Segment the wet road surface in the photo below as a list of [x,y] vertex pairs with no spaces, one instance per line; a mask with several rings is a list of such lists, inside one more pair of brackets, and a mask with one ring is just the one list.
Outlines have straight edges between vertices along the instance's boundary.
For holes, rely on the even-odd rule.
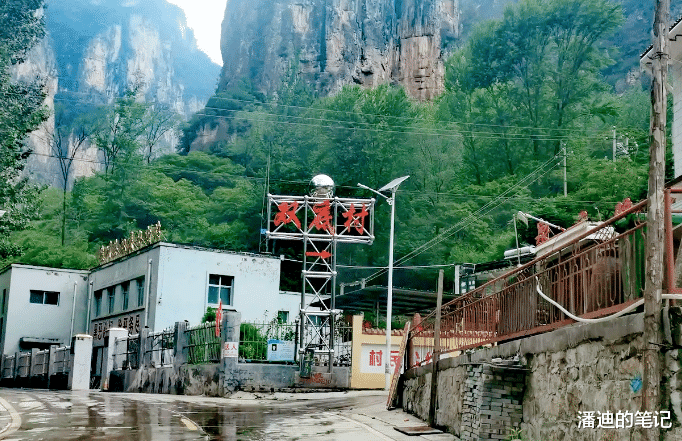
[[[408,421],[394,411],[390,414],[384,410],[385,394],[380,392],[369,392],[294,394],[237,394],[229,399],[220,398],[121,393],[0,389],[0,405],[5,408],[0,419],[0,438],[8,440],[133,440],[146,441],[169,440],[299,440],[307,439],[344,440],[402,440],[402,435],[392,429],[392,421],[381,421],[383,413],[396,421]],[[430,437],[427,439],[455,439],[445,435],[439,438]]]

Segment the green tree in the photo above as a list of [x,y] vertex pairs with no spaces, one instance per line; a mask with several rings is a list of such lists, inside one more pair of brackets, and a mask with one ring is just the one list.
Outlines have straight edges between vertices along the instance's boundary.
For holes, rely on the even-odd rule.
[[[612,62],[605,54],[604,41],[619,27],[623,20],[620,6],[607,0],[523,0],[507,7],[502,18],[484,23],[475,31],[466,46],[453,57],[448,64],[446,97],[441,102],[448,104],[453,120],[470,126],[462,128],[463,141],[477,184],[486,179],[484,171],[495,177],[501,173],[515,174],[519,168],[520,159],[529,154],[540,160],[558,154],[568,129],[575,133],[584,130],[592,118],[614,115],[612,102],[594,99],[608,89],[599,73]],[[502,161],[490,159],[502,153]],[[476,128],[474,135],[466,132],[470,129]],[[489,165],[498,165],[497,170]]]
[[24,61],[29,51],[44,35],[43,0],[5,0],[0,5],[0,209],[6,212],[0,219],[0,259],[19,254],[22,249],[8,239],[11,232],[26,228],[30,220],[37,216],[37,204],[38,188],[28,182],[28,178],[22,174],[27,158],[31,153],[24,143],[27,134],[37,129],[48,116],[48,110],[43,106],[44,94],[42,79],[15,82],[12,78],[12,68]]
[[111,174],[139,156],[142,148],[141,140],[150,125],[145,117],[148,105],[138,100],[138,88],[134,87],[126,92],[123,96],[118,98],[114,106],[104,106],[99,109],[99,114],[94,124],[91,137],[92,141],[103,152],[105,172]]
[[45,128],[47,141],[50,145],[52,156],[57,159],[59,167],[59,183],[62,190],[62,212],[61,245],[64,246],[66,237],[67,205],[68,191],[72,178],[72,167],[77,154],[85,144],[88,138],[90,130],[85,118],[79,117],[74,118],[74,114],[66,110],[64,106],[55,105],[55,113],[54,126]]

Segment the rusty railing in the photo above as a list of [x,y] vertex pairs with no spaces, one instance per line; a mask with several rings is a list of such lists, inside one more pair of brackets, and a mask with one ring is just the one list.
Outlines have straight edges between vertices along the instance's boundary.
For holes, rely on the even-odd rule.
[[[561,305],[571,314],[585,318],[595,318],[618,312],[641,298],[644,284],[645,249],[645,222],[641,221],[639,213],[646,205],[646,199],[622,213],[564,243],[557,240],[557,248],[487,283],[470,292],[443,305],[441,310],[440,357],[454,355],[459,351],[549,331],[575,322],[558,308],[540,297],[536,290],[539,285],[544,294]],[[433,354],[435,310],[419,323],[413,323],[407,350],[409,367],[430,363]],[[624,231],[617,233],[616,228]]]

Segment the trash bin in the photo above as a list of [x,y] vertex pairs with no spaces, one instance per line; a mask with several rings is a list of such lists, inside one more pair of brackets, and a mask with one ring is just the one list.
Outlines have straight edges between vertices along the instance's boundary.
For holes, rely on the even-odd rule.
[[301,378],[310,378],[312,374],[312,368],[314,364],[315,356],[315,352],[314,348],[306,348],[303,358],[301,362],[300,375]]

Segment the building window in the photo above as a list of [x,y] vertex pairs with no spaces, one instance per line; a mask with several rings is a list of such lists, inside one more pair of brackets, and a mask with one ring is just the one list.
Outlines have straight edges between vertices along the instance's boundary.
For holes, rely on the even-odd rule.
[[234,276],[214,275],[209,275],[208,300],[208,304],[213,305],[218,305],[221,299],[224,306],[232,304],[232,295]]
[[100,316],[101,314],[102,294],[103,296],[102,290],[99,290],[94,293],[94,299],[95,301],[94,306],[95,310],[94,313],[95,317]]
[[0,314],[4,315],[5,313],[5,307],[7,299],[7,290],[5,289],[3,289],[2,301],[2,305],[1,307]]
[[43,291],[37,290],[30,290],[30,303],[39,304],[59,305],[59,299],[60,293],[58,292]]
[[141,278],[136,279],[137,285],[137,306],[139,307],[143,306],[144,302],[144,277],[139,277]]
[[289,317],[289,311],[278,311],[277,316],[278,323],[288,323]]
[[123,304],[122,308],[123,310],[127,310],[129,306],[129,299],[130,283],[128,280],[127,282],[123,282],[121,285],[122,298]]
[[110,314],[114,312],[115,304],[115,287],[111,287],[106,290],[107,292],[108,290],[108,313]]

